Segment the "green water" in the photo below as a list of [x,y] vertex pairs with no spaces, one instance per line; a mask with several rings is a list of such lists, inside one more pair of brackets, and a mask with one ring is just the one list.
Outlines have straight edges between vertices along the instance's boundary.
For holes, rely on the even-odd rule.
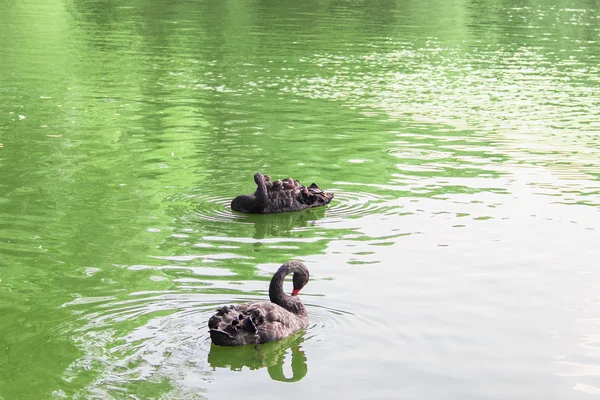
[[[302,1],[162,1],[23,0],[3,2],[0,14],[0,399],[222,399],[235,398],[466,399],[588,399],[600,393],[600,270],[600,6],[594,1]],[[308,309],[311,327],[288,339],[256,348],[223,349],[211,346],[205,322],[218,305],[267,298],[268,280],[278,266],[292,257],[306,262],[312,277],[301,297]],[[277,215],[243,216],[228,210],[230,198],[254,190],[252,176],[257,170],[281,178],[290,176],[335,192],[336,197],[328,208]]]

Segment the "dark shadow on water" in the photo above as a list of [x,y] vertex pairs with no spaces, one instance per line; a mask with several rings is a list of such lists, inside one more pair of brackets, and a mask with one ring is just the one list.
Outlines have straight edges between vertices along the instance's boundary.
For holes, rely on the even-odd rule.
[[[285,339],[259,345],[249,345],[233,347],[225,347],[212,344],[208,357],[208,362],[214,369],[219,368],[228,368],[234,371],[241,371],[243,367],[247,367],[253,370],[267,367],[269,376],[273,380],[284,382],[297,382],[304,378],[308,372],[307,359],[301,347],[301,343],[305,340],[304,337],[305,332],[301,331]],[[292,377],[286,377],[283,370],[286,354],[291,354],[291,363]]]
[[294,229],[306,227],[313,224],[318,220],[325,216],[326,208],[323,207],[293,212],[266,214],[248,215],[243,221],[253,223],[255,230],[253,237],[255,239],[261,239],[273,237],[295,237],[298,235],[291,233]]

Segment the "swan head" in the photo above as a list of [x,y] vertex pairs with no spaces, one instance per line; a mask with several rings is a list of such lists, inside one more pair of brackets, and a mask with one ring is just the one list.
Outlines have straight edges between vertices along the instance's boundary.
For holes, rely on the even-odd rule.
[[[259,172],[256,172],[254,176],[254,180],[257,185],[259,185],[264,182],[269,181],[270,181],[270,178],[268,175],[265,176]],[[268,177],[269,178],[267,181],[266,177]]]
[[293,263],[298,266],[294,272],[292,280],[293,286],[292,296],[297,296],[302,288],[308,283],[310,275],[308,270],[302,262],[296,261],[292,261],[289,263]]

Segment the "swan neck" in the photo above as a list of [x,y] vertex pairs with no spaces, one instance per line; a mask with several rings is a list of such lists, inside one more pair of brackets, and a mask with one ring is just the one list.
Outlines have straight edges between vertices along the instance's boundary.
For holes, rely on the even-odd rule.
[[262,209],[266,208],[268,202],[268,198],[266,182],[264,176],[260,173],[256,173],[254,178],[257,185],[257,189],[255,195],[258,206]]
[[290,296],[284,293],[283,288],[285,277],[292,272],[300,272],[288,264],[283,264],[274,275],[270,283],[269,290],[270,301],[284,308],[293,313],[297,313],[300,308],[298,306],[301,301],[295,296]]

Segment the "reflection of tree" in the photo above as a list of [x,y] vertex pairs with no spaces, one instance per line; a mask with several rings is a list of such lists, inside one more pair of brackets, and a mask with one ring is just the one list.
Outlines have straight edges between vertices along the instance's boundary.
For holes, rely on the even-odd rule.
[[[347,43],[364,41],[366,36],[383,37],[405,34],[405,18],[422,22],[419,26],[429,26],[438,12],[445,17],[449,11],[446,7],[430,7],[425,14],[422,8],[385,0],[373,8],[369,1],[350,2],[335,0],[294,3],[263,0],[232,8],[218,5],[168,3],[156,8],[153,2],[140,4],[139,8],[145,17],[142,23],[129,24],[131,10],[109,6],[104,10],[93,8],[81,0],[74,0],[69,10],[79,20],[83,20],[81,42],[87,44],[93,59],[107,59],[114,75],[131,77],[135,83],[119,90],[114,97],[128,100],[145,99],[130,106],[137,117],[135,126],[126,126],[118,144],[127,150],[138,142],[132,135],[147,136],[151,146],[143,152],[123,151],[122,165],[143,165],[152,159],[166,164],[173,160],[164,157],[172,152],[188,167],[171,174],[166,169],[134,172],[135,176],[182,189],[201,185],[207,195],[237,196],[236,184],[258,170],[277,176],[292,176],[301,180],[310,179],[327,189],[335,181],[367,182],[381,185],[390,183],[396,159],[385,152],[394,136],[386,132],[366,131],[364,119],[356,110],[341,107],[341,103],[311,99],[297,100],[302,88],[319,93],[320,89],[302,79],[340,79],[340,64],[323,68],[320,61],[304,62],[317,54],[327,62],[334,55],[348,53]],[[108,41],[111,51],[96,46],[98,30],[110,36],[126,33],[136,51],[118,41]],[[374,68],[374,77],[384,70],[400,68],[397,64],[371,66],[349,61],[349,68],[357,66],[364,72]],[[306,36],[321,38],[308,41],[298,40],[294,46],[282,45],[281,38],[301,38]],[[372,53],[372,48],[353,48],[352,57]],[[367,159],[369,164],[347,163],[350,158]],[[256,225],[267,234],[278,229]],[[85,68],[84,74],[96,71],[105,75],[105,70]],[[302,173],[298,171],[298,163],[302,163]],[[140,60],[138,51],[147,56]]]
[[[0,343],[0,397],[17,392],[22,397],[41,398],[51,391],[63,367],[79,354],[70,339],[78,323],[62,328],[73,316],[61,306],[76,294],[81,297],[126,296],[131,292],[160,289],[169,282],[147,279],[160,272],[114,267],[148,263],[197,267],[198,259],[165,260],[147,256],[197,256],[237,275],[199,278],[201,286],[223,281],[268,280],[255,266],[325,253],[328,243],[352,231],[310,224],[327,214],[327,209],[253,217],[244,224],[195,218],[196,188],[207,197],[231,197],[244,192],[256,171],[314,181],[329,190],[338,181],[369,184],[352,189],[397,197],[472,193],[483,188],[435,184],[420,192],[397,190],[406,175],[416,182],[435,178],[500,176],[486,165],[505,162],[513,152],[501,150],[508,142],[490,135],[438,129],[428,120],[423,131],[415,130],[413,111],[425,110],[414,95],[430,93],[422,99],[440,103],[459,82],[472,91],[456,90],[456,99],[490,91],[489,81],[468,79],[473,71],[490,69],[493,81],[506,83],[502,61],[518,67],[510,53],[528,47],[552,63],[573,55],[563,37],[568,37],[581,64],[560,66],[556,69],[596,67],[588,56],[598,54],[596,12],[578,13],[578,21],[568,22],[574,13],[539,12],[557,1],[525,1],[507,17],[515,2],[468,0],[448,3],[438,0],[424,7],[420,2],[317,0],[299,2],[266,0],[247,2],[191,2],[123,1],[46,1],[42,12],[33,12],[28,2],[6,2],[0,17],[0,37],[6,50],[1,59],[2,110],[20,112],[19,103],[28,119],[10,125],[0,120],[2,213],[0,261],[9,267],[2,279],[5,308]],[[538,59],[525,59],[524,68],[539,65],[539,76],[558,82],[563,80]],[[459,44],[457,52],[419,50],[420,44],[438,36],[441,50]],[[595,88],[584,72],[566,77],[572,87]],[[379,110],[396,112],[378,117],[362,114],[374,97]],[[501,56],[467,57],[460,52],[476,51],[478,44]],[[292,364],[302,377],[303,354],[292,346]],[[283,352],[268,368],[272,377],[281,376]],[[185,277],[189,270],[164,269],[159,273],[175,279]],[[410,149],[429,149],[446,152],[442,161]],[[573,8],[597,9],[594,0],[576,1]],[[548,42],[523,35],[551,31]],[[267,364],[266,346],[253,352]],[[89,276],[81,272],[88,266],[101,270]],[[545,104],[536,115],[552,115]],[[344,105],[339,94],[353,95]],[[438,85],[441,76],[454,86]],[[591,97],[581,95],[583,110]],[[472,156],[488,163],[468,163]],[[214,349],[216,359],[228,349]],[[63,134],[62,138],[48,138],[46,133]],[[536,30],[526,27],[527,20],[535,22]],[[185,231],[186,239],[170,236]],[[228,291],[215,284],[214,293]],[[29,335],[21,334],[30,321]]]
[[[269,375],[273,380],[285,382],[297,382],[304,378],[308,372],[307,359],[300,345],[304,340],[304,332],[299,332],[289,337],[278,341],[266,343],[261,345],[248,345],[236,347],[224,347],[212,344],[208,357],[208,362],[214,368],[230,368],[231,370],[240,371],[244,366],[253,370],[267,367]],[[292,377],[288,378],[283,374],[283,368],[285,357],[289,352],[291,355],[291,361]]]
[[[597,25],[595,13],[589,12],[572,12],[557,9],[553,10],[550,6],[554,2],[546,1],[522,1],[517,8],[512,0],[504,0],[493,2],[478,0],[469,0],[463,5],[466,17],[464,27],[469,31],[465,38],[485,40],[485,43],[501,43],[503,48],[512,49],[527,47],[531,43],[514,39],[524,35],[523,28],[529,23],[534,23],[537,32],[552,32],[554,37],[562,39],[544,41],[538,50],[549,58],[559,58],[568,57],[573,54],[568,51],[562,51],[565,47],[565,40],[574,40],[574,42],[587,42],[586,46],[581,48],[582,53],[598,54],[599,46],[597,39]],[[584,0],[573,3],[572,9],[597,9],[597,2]],[[573,23],[569,20],[574,14],[580,19],[580,23]],[[496,65],[486,59],[482,66]]]

